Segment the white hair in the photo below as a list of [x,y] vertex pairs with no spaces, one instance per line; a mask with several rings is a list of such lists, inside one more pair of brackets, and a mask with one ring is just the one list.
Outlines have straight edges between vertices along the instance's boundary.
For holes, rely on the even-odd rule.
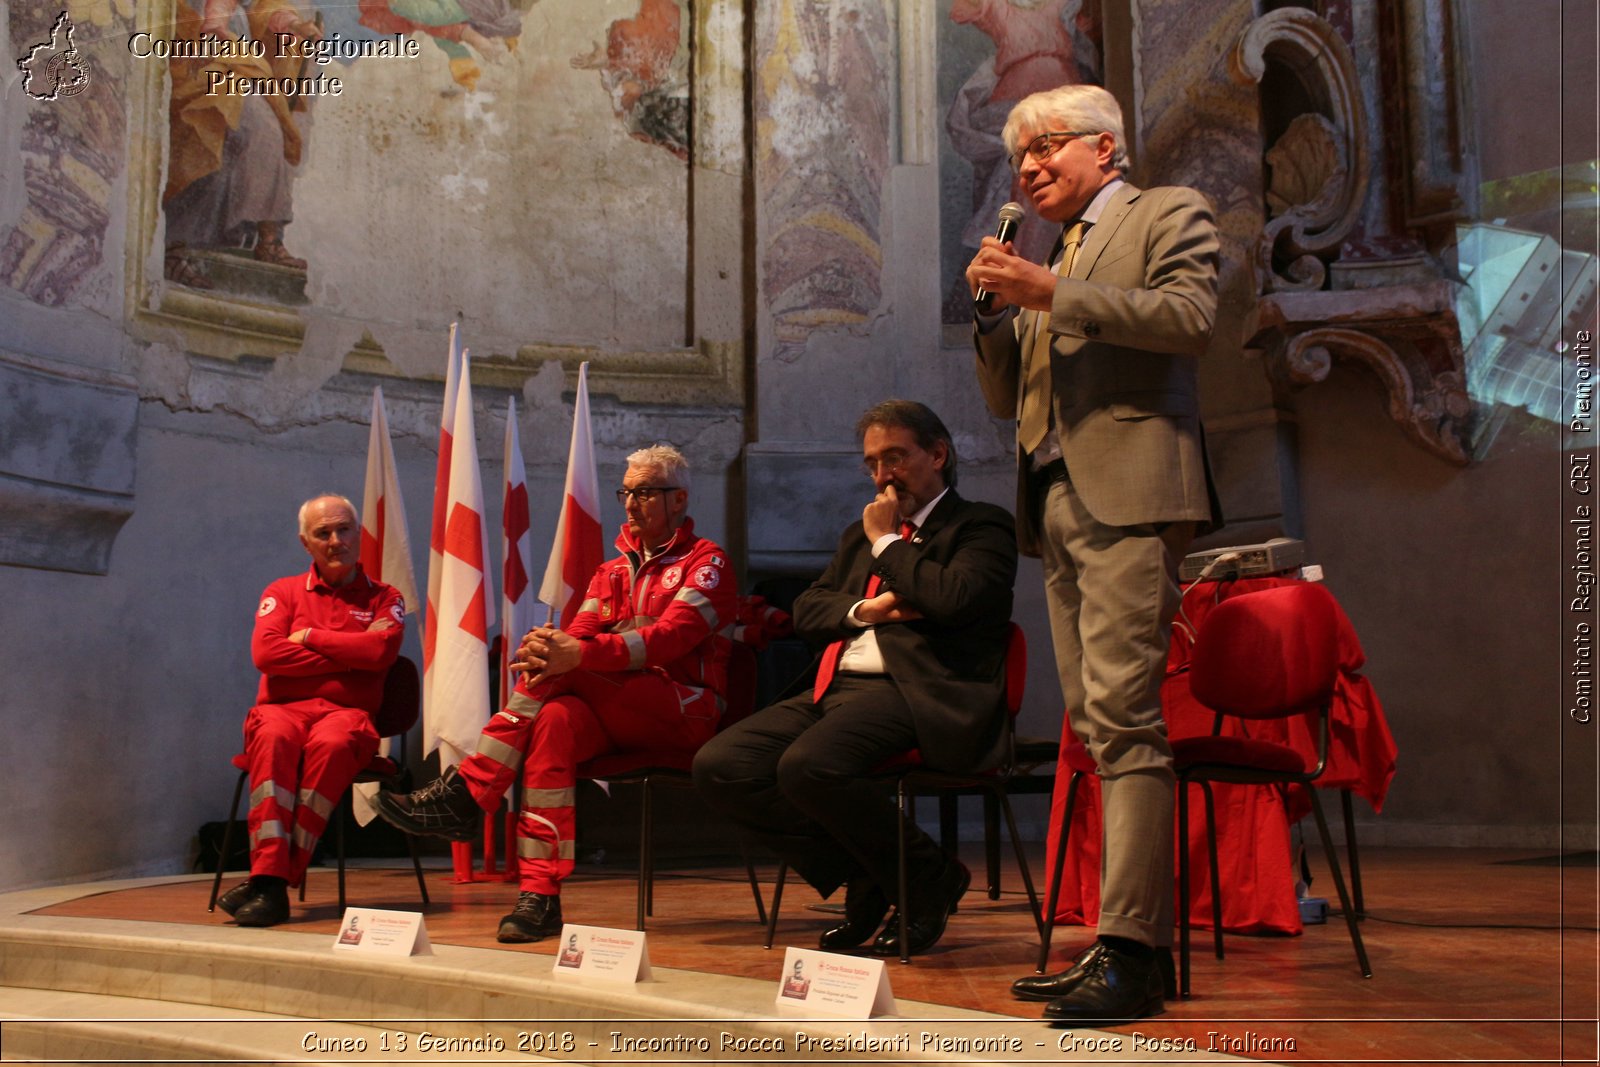
[[1052,128],[1096,133],[1103,132],[1112,135],[1115,146],[1112,164],[1116,169],[1125,173],[1129,167],[1121,109],[1114,96],[1104,88],[1088,84],[1069,84],[1029,95],[1017,103],[1010,112],[1002,133],[1008,156],[1014,156],[1023,146],[1018,143],[1024,128],[1041,134]]
[[359,510],[347,497],[336,493],[320,493],[304,501],[298,511],[298,529],[301,536],[309,533],[308,519],[312,505],[320,501],[329,499],[336,500],[344,504],[350,511],[358,527],[360,523]]
[[628,467],[654,468],[666,482],[686,491],[690,489],[690,471],[688,461],[679,450],[668,444],[657,443],[635,451],[626,458]]

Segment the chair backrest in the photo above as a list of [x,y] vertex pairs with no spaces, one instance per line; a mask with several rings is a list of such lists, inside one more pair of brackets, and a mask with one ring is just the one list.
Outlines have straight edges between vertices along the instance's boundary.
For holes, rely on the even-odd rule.
[[751,645],[740,642],[733,642],[727,667],[728,675],[728,689],[723,713],[717,729],[722,730],[755,712],[757,684],[757,652]]
[[1319,583],[1301,582],[1229,598],[1212,610],[1203,621],[1193,647],[1190,668],[1191,693],[1201,704],[1223,714],[1258,719],[1286,717],[1326,706],[1338,676],[1338,608],[1333,596]]
[[407,732],[417,721],[420,713],[421,693],[419,674],[415,663],[407,657],[401,655],[394,662],[385,678],[382,700],[374,718],[374,727],[379,737],[393,737]]
[[1017,623],[1011,622],[1009,626],[1005,665],[1004,688],[1004,700],[1009,716],[1014,720],[1020,712],[1024,694],[1027,669],[1027,651],[1025,633]]

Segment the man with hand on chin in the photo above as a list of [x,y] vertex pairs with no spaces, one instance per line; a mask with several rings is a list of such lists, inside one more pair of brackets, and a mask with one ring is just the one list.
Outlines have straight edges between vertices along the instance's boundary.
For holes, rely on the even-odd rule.
[[1047,1001],[1046,1016],[1082,1024],[1118,1022],[1158,1014],[1172,991],[1174,771],[1160,701],[1172,620],[1179,603],[1178,568],[1196,531],[1220,524],[1199,422],[1198,359],[1208,347],[1215,312],[1219,243],[1209,206],[1195,190],[1173,187],[1142,190],[1123,180],[1128,166],[1120,108],[1109,92],[1091,85],[1069,85],[1026,97],[1013,108],[1002,134],[1018,178],[1039,217],[1064,227],[1048,265],[1031,263],[994,238],[987,238],[966,272],[969,286],[994,293],[994,314],[978,313],[975,332],[978,379],[992,414],[1018,422],[1018,540],[1022,552],[1042,558],[1057,666],[1071,727],[1098,763],[1104,819],[1098,940],[1060,974],[1020,978],[1011,988],[1021,998]]
[[494,811],[521,768],[522,806],[517,823],[520,893],[515,909],[501,920],[496,937],[502,943],[534,942],[559,933],[562,926],[561,885],[574,869],[576,765],[611,751],[635,749],[693,751],[714,733],[724,708],[731,641],[721,632],[736,617],[737,587],[723,548],[697,535],[688,513],[689,467],[681,452],[667,445],[654,445],[631,454],[618,496],[628,518],[615,543],[620,554],[595,571],[579,611],[568,628],[537,627],[524,637],[512,666],[523,673],[507,703],[483,730],[474,754],[428,786],[411,794],[381,793],[377,805],[381,816],[405,832],[464,840],[474,837],[482,811]]
[[[995,765],[1005,738],[1001,694],[1017,555],[1011,516],[998,506],[962,500],[955,491],[957,457],[948,431],[935,413],[918,402],[890,400],[869,409],[858,422],[864,468],[878,492],[843,535],[828,569],[794,603],[795,632],[824,649],[813,692],[769,707],[726,729],[699,751],[694,764],[695,784],[712,805],[769,846],[825,897],[845,886],[845,921],[821,935],[820,948],[834,952],[872,942],[872,952],[900,955],[898,918],[884,920],[897,879],[895,805],[882,784],[864,777],[883,761],[916,748],[931,767],[960,772]],[[913,822],[907,826],[909,953],[924,953],[938,941],[971,875]]]

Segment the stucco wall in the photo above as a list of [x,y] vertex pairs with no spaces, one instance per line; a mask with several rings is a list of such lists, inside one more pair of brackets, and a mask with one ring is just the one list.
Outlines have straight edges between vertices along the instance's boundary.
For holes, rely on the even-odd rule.
[[[242,715],[255,685],[246,642],[259,588],[304,562],[290,526],[297,502],[325,487],[360,496],[371,386],[383,383],[419,560],[427,527],[446,322],[464,313],[469,345],[487,361],[476,399],[489,521],[497,521],[501,413],[515,394],[530,482],[537,569],[550,538],[571,423],[565,374],[549,360],[588,353],[611,379],[591,388],[603,492],[632,446],[662,438],[680,444],[697,464],[693,510],[702,531],[768,570],[801,569],[785,538],[819,513],[831,530],[867,501],[850,430],[861,408],[891,394],[928,401],[955,431],[966,496],[1012,503],[1011,429],[983,412],[967,348],[943,331],[936,41],[939,5],[899,2],[707,4],[693,27],[704,69],[692,74],[699,143],[686,167],[661,130],[628,113],[615,71],[571,64],[645,6],[545,1],[531,8],[520,57],[489,65],[470,94],[431,53],[416,84],[375,63],[351,72],[354,107],[319,109],[290,249],[310,260],[302,304],[216,305],[164,283],[157,204],[139,193],[160,173],[166,114],[130,60],[105,61],[88,101],[20,102],[13,79],[0,114],[0,356],[92,387],[133,431],[98,442],[115,477],[79,475],[72,444],[35,430],[19,445],[17,413],[0,411],[0,461],[7,521],[25,526],[59,493],[88,508],[130,509],[99,575],[0,565],[0,740],[14,765],[0,783],[0,887],[181,868],[198,824],[221,816]],[[1562,818],[1592,840],[1592,738],[1555,721],[1556,609],[1534,593],[1559,579],[1555,521],[1540,518],[1559,481],[1560,444],[1511,420],[1493,451],[1465,470],[1432,459],[1397,429],[1374,382],[1346,367],[1279,408],[1238,338],[1250,293],[1246,263],[1261,164],[1249,94],[1228,80],[1217,53],[1250,16],[1250,3],[1208,0],[1205,34],[1191,33],[1196,5],[1151,2],[1107,5],[1107,80],[1137,107],[1141,180],[1191,180],[1218,203],[1226,241],[1224,337],[1206,357],[1207,414],[1218,418],[1225,504],[1264,526],[1297,523],[1359,630],[1400,746],[1400,774],[1369,840],[1554,845]],[[1023,562],[1015,602],[1032,649],[1023,732],[1054,736],[1060,712],[1036,563]],[[1486,66],[1467,98],[1538,98],[1553,91],[1549,72]],[[60,10],[37,0],[7,9],[0,44],[16,55]],[[127,6],[69,2],[71,12],[103,35],[131,32]],[[1473,149],[1495,160],[1504,123],[1483,120]],[[1555,132],[1527,154],[1530,167],[1555,165]],[[1518,21],[1476,19],[1466,28],[1503,37]],[[755,471],[806,471],[798,482],[751,477]],[[42,545],[73,530],[34,526]],[[744,13],[754,51],[744,83]],[[1035,801],[1022,814],[1037,832],[1044,807]],[[655,87],[676,85],[667,61]]]
[[[300,499],[326,488],[360,498],[367,427],[342,419],[267,436],[232,415],[172,412],[148,403],[141,412],[139,505],[117,540],[108,575],[96,576],[23,568],[1,570],[8,609],[0,614],[6,669],[0,672],[0,712],[7,749],[26,770],[0,784],[0,801],[15,813],[0,832],[0,882],[10,887],[121,873],[154,873],[186,869],[198,825],[222,818],[233,777],[228,760],[239,750],[241,724],[256,687],[248,650],[255,603],[263,586],[278,576],[303,570],[307,558],[295,538],[294,515]],[[736,454],[737,434],[648,412],[610,410],[602,402],[594,413],[601,486],[612,487],[636,441],[677,440],[696,460],[693,510],[699,530],[715,540],[727,537],[727,474]],[[396,432],[395,444],[415,556],[424,553],[435,442]],[[537,568],[553,536],[563,472],[565,447],[528,454]],[[479,393],[478,429],[483,468],[489,524],[498,530],[500,507],[496,490],[505,397],[488,390]],[[603,516],[608,539],[621,521],[620,508],[608,497]],[[403,651],[421,662],[415,617]],[[355,401],[367,397],[360,383],[346,388]],[[389,398],[391,416],[409,403]]]

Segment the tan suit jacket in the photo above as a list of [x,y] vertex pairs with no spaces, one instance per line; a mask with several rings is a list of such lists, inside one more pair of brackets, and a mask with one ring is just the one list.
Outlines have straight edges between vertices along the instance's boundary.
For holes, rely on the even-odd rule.
[[[1219,246],[1208,203],[1200,193],[1180,186],[1141,190],[1126,183],[1117,189],[1088,233],[1068,276],[1058,280],[1048,322],[1053,418],[1070,478],[1085,506],[1099,522],[1119,526],[1191,520],[1205,528],[1221,523],[1204,453],[1197,396],[1197,360],[1208,345],[1215,313]],[[976,332],[978,376],[989,408],[997,416],[1015,418],[1020,414],[1021,382],[1033,352],[1038,312],[1024,311],[988,333]],[[1038,556],[1039,505],[1029,473],[1030,459],[1019,451],[1017,529],[1019,546],[1025,554]]]

